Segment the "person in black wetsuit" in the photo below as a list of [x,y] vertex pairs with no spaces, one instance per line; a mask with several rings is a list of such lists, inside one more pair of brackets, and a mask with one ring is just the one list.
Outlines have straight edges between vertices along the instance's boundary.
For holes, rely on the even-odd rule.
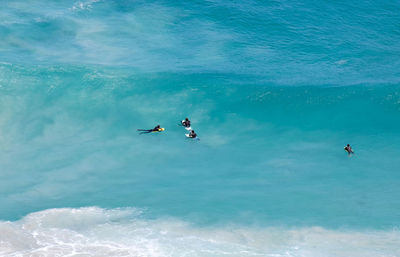
[[158,125],[152,129],[137,129],[137,131],[140,131],[140,134],[144,134],[154,132],[160,132],[164,130],[164,129],[161,128],[160,125]]
[[196,138],[197,136],[197,135],[194,130],[191,130],[190,134],[189,132],[189,137],[192,138]]
[[344,147],[344,150],[347,151],[348,155],[354,154],[354,152],[349,144],[346,144],[348,145]]
[[160,125],[157,125],[156,127],[151,130],[153,131],[157,131],[157,132],[161,130],[161,129]]
[[191,125],[191,123],[189,119],[187,118],[186,117],[184,121],[182,121],[182,125],[187,128],[189,128]]

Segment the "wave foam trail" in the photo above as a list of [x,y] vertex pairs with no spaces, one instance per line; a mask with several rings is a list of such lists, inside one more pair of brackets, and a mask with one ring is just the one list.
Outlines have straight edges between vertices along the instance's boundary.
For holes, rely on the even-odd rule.
[[400,232],[396,230],[388,231],[336,231],[315,227],[296,229],[270,228],[241,228],[237,227],[201,228],[192,226],[182,221],[168,219],[158,220],[149,220],[141,217],[141,212],[135,209],[103,209],[95,207],[87,207],[78,209],[64,208],[47,210],[30,214],[18,221],[13,222],[5,221],[0,223],[0,256],[7,256],[289,256],[361,256],[365,257],[374,256],[399,256]]

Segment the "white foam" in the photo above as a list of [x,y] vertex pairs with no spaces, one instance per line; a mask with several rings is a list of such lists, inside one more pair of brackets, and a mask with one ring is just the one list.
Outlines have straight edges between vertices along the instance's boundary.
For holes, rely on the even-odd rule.
[[200,228],[181,221],[165,219],[161,220],[147,220],[141,217],[139,211],[134,209],[116,209],[108,210],[95,207],[74,209],[67,208],[59,209],[52,209],[30,214],[18,221],[12,222],[0,222],[0,256],[322,256],[347,256],[361,256],[365,257],[380,256],[400,256],[400,232],[396,230],[388,231],[336,231],[315,227],[296,229],[268,228],[242,228],[232,226]]

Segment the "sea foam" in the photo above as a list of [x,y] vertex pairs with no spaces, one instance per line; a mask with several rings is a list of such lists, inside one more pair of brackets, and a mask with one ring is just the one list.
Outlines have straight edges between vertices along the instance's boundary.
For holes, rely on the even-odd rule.
[[290,228],[268,227],[263,228],[228,226],[198,227],[180,220],[166,218],[153,220],[142,217],[141,211],[132,208],[116,209],[104,209],[96,207],[50,209],[38,212],[32,213],[17,221],[4,221],[0,223],[0,256],[7,256],[275,256],[333,256],[337,257],[360,256],[366,257],[379,256],[400,256],[400,232],[396,229],[388,231],[353,231],[330,230],[319,227]]

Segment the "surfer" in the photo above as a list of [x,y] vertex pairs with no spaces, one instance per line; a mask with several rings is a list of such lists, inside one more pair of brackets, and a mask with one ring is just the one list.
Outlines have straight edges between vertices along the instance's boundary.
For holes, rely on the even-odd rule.
[[190,130],[192,131],[189,133],[189,138],[196,138],[197,136],[197,135],[194,130]]
[[354,154],[354,152],[349,144],[346,144],[348,145],[344,147],[344,150],[348,152],[348,155],[353,154]]
[[158,125],[152,129],[137,129],[138,132],[139,130],[141,135],[142,134],[154,132],[159,132],[164,131],[164,128],[161,128],[160,125]]
[[160,125],[157,125],[156,127],[152,129],[153,132],[157,132],[162,130],[161,129]]
[[182,121],[182,125],[187,128],[189,128],[191,125],[191,123],[189,119],[188,118],[184,118],[186,119]]

